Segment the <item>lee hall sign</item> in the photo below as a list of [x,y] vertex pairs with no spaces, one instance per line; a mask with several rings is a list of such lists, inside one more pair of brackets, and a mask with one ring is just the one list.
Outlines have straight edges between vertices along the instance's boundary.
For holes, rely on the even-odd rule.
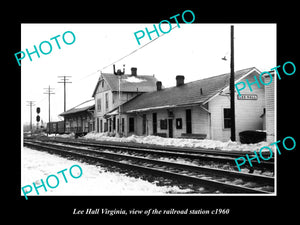
[[257,100],[258,98],[259,97],[255,94],[244,94],[240,95],[237,95],[237,99],[240,100]]

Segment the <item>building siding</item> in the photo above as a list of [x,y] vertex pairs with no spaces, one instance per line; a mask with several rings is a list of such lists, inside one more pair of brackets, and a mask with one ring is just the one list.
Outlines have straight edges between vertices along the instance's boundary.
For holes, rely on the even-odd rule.
[[[196,106],[194,107],[189,107],[175,108],[171,109],[174,116],[169,117],[167,109],[158,110],[152,111],[148,111],[144,113],[134,114],[129,114],[128,117],[135,117],[135,130],[134,134],[139,135],[155,135],[153,132],[153,122],[152,124],[153,117],[153,113],[157,113],[157,132],[160,136],[160,134],[164,134],[169,138],[169,126],[168,121],[166,129],[161,129],[160,122],[161,120],[165,120],[172,119],[173,133],[173,137],[178,138],[176,137],[181,137],[183,133],[186,133],[186,109],[191,109],[192,115],[192,134],[204,134],[208,135],[208,129],[209,131],[208,122],[208,116],[206,111],[200,108],[200,106]],[[143,134],[143,120],[142,115],[146,113],[146,134]],[[177,130],[176,126],[176,119],[182,118],[182,128]]]
[[[276,77],[277,76],[273,76],[273,82],[269,85],[265,86],[265,106],[266,110],[265,119],[265,127],[267,134],[267,142],[271,143],[275,141],[275,86],[274,84]],[[264,82],[267,83],[271,82],[270,81],[270,77],[266,77]]]
[[[137,135],[157,135],[169,137],[169,120],[172,119],[172,128],[173,133],[172,137],[176,138],[181,137],[187,133],[186,112],[187,108],[191,110],[192,125],[192,134],[198,134],[205,135],[207,139],[225,141],[229,141],[231,133],[229,128],[224,128],[224,108],[230,108],[230,97],[228,87],[216,96],[208,99],[206,104],[202,105],[193,103],[195,105],[188,107],[177,107],[166,109],[154,109],[143,112],[136,110],[136,113],[125,113],[121,115],[121,121],[124,117],[124,136]],[[251,92],[246,81],[247,79],[250,84],[255,82],[254,75],[259,81],[259,71],[255,70],[238,82],[245,82],[246,88],[241,91],[242,95],[248,94],[257,96],[257,99],[246,100],[238,99],[238,94],[235,90],[235,104],[236,140],[239,141],[239,133],[246,130],[263,130],[265,125],[267,132],[267,137],[274,138],[274,107],[275,103],[274,98],[274,82],[267,86],[265,86],[259,83],[260,87],[256,84],[251,85],[252,90]],[[104,79],[102,84],[98,85],[95,95],[95,116],[99,121],[99,130],[101,125],[104,132],[105,122],[108,128],[106,131],[113,133],[117,133],[118,122],[118,115],[111,116],[110,120],[103,118],[105,114],[117,108],[119,104],[119,99],[118,92],[110,90]],[[137,92],[121,92],[121,103],[127,102],[138,94]],[[157,114],[157,127],[155,134],[153,130],[153,113]],[[134,118],[134,131],[129,133],[129,118]],[[176,127],[176,119],[181,119],[182,123],[181,129]],[[97,111],[97,99],[101,99],[101,111]],[[162,120],[167,122],[165,129],[160,126]],[[115,129],[110,125],[115,117],[116,124]],[[107,93],[109,106],[106,109],[106,102],[105,97]],[[209,89],[202,89],[199,93],[199,99],[202,95],[202,91],[209,91]],[[213,94],[215,94],[221,89],[217,89]],[[268,83],[267,79],[264,83]]]
[[[238,93],[235,91],[235,102],[236,140],[239,141],[239,133],[246,130],[263,130],[263,120],[261,117],[263,114],[265,105],[265,101],[264,86],[260,84],[260,89],[255,83],[251,86],[253,91],[251,92],[248,86],[243,90],[242,89],[241,94],[255,94],[258,96],[257,100],[237,100]],[[224,121],[223,108],[230,108],[230,98],[228,90],[224,93],[216,97],[209,102],[209,107],[211,114],[211,119],[212,139],[215,140],[227,141],[230,140],[230,134],[231,136],[230,128],[224,128]],[[258,74],[252,74],[241,80],[246,83],[247,78],[250,84],[255,81],[253,76]]]
[[81,113],[71,114],[67,116],[65,116],[66,126],[66,133],[74,132],[77,133],[85,132],[89,132],[93,130],[93,125],[92,127],[93,121],[93,117],[91,113],[87,112],[83,112]]
[[[99,123],[96,123],[96,127],[94,131],[101,132],[101,125],[102,127],[102,131],[104,131],[105,123],[107,123],[108,129],[109,132],[109,123],[108,119],[105,119],[104,116],[105,114],[119,106],[119,93],[111,90],[109,86],[105,80],[103,79],[100,84],[99,84],[94,97],[95,99],[95,108],[94,117],[99,120]],[[121,104],[131,99],[136,96],[139,92],[121,92]],[[116,123],[116,128],[111,130],[112,133],[116,133],[117,127],[118,126]],[[108,105],[106,105],[106,94],[108,97]],[[98,104],[100,102],[101,106],[99,108],[102,110],[98,110]],[[119,117],[117,115],[116,117],[116,122]],[[125,122],[125,127],[127,127],[126,124]]]

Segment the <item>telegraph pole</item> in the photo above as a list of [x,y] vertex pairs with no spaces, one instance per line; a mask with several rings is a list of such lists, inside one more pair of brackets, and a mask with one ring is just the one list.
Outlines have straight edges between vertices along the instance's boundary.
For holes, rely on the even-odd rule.
[[121,134],[121,76],[125,74],[125,63],[123,66],[123,72],[120,71],[122,70],[115,71],[115,64],[114,66],[113,64],[114,74],[118,76],[119,90],[118,89],[119,95],[119,102],[118,113],[119,119],[118,128],[119,126],[118,131],[118,133],[117,134],[119,138]]
[[66,110],[66,83],[73,83],[67,80],[69,79],[66,77],[72,77],[70,76],[59,76],[58,75],[59,79],[60,77],[62,82],[57,82],[59,83],[63,83],[64,85],[64,113]]
[[[67,80],[69,79],[66,77],[72,77],[70,76],[57,76],[62,79],[62,82],[57,82],[59,83],[63,83],[64,85],[64,112],[66,112],[66,83],[73,83]],[[66,120],[64,120],[64,132],[66,129]]]
[[50,84],[48,88],[44,88],[46,92],[46,93],[43,94],[48,94],[48,98],[49,108],[49,118],[48,123],[49,121],[48,126],[48,134],[50,134],[50,96],[51,94],[55,94],[53,91],[54,88],[50,88]]
[[230,72],[230,98],[231,116],[231,141],[236,141],[236,137],[235,132],[236,134],[235,123],[235,104],[234,85],[234,81],[235,83],[234,74],[234,27],[232,24],[231,29],[231,38],[230,36],[231,42],[231,53]]
[[26,106],[30,106],[30,129],[32,135],[32,106],[36,105],[34,103],[34,101],[27,101],[28,104],[30,104]]

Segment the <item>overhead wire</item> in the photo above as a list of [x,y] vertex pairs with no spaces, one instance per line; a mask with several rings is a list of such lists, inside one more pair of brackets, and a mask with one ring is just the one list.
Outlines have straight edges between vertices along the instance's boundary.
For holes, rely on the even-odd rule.
[[[100,72],[105,69],[114,64],[126,58],[140,50],[145,47],[152,43],[161,37],[163,37],[166,33],[161,34],[163,35],[158,36],[149,42],[138,48],[129,53],[115,61],[103,67],[101,68],[103,69],[99,69],[96,71],[92,72],[85,76],[81,78],[73,80],[72,82],[79,81],[86,79],[86,78],[91,76],[99,72],[100,70]],[[47,97],[46,96],[37,101],[37,104],[39,104],[46,100]],[[56,87],[56,92],[58,92],[63,88],[59,87],[57,89]],[[175,25],[168,33],[173,30],[174,29],[179,26]]]
[[[104,67],[100,70],[100,71],[105,69],[110,66],[116,63],[129,56],[133,54],[143,48],[157,40],[159,38],[165,35],[167,33],[164,33],[160,36],[158,36],[154,39],[142,46],[134,50],[128,54],[115,61]],[[178,27],[177,25],[173,27],[168,33],[177,27]]]

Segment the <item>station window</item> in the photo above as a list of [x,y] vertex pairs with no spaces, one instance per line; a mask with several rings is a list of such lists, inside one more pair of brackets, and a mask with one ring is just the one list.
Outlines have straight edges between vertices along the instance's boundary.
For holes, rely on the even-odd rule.
[[96,121],[97,121],[96,124],[96,131],[99,132],[99,118],[97,118]]
[[122,119],[121,122],[122,120],[121,127],[122,125],[122,130],[121,130],[124,134],[124,130],[125,120],[123,117]]
[[143,113],[142,118],[143,118],[142,121],[142,127],[143,129],[142,128],[143,132],[142,134],[146,134],[147,119],[146,114],[145,113],[144,115]]
[[182,129],[182,118],[176,118],[176,129]]
[[153,134],[156,134],[157,132],[157,113],[153,113],[152,116],[152,122],[153,130]]
[[103,124],[101,123],[103,123],[101,118],[100,123],[100,132],[103,132]]
[[105,99],[106,111],[109,107],[108,94],[109,93],[105,93]]
[[163,129],[161,130],[166,129],[167,129],[167,119],[163,119],[165,120],[160,120],[160,129]]
[[117,129],[116,128],[116,117],[113,117],[113,130]]
[[223,109],[224,121],[224,128],[231,128],[231,112],[230,108],[225,108]]
[[190,109],[186,109],[186,133],[188,134],[192,134],[192,110]]
[[129,119],[129,132],[134,132],[134,119],[135,118],[131,117]]
[[100,112],[101,110],[101,98],[97,99],[97,111]]
[[106,122],[108,121],[104,122],[104,132],[107,132],[108,130],[108,122]]

